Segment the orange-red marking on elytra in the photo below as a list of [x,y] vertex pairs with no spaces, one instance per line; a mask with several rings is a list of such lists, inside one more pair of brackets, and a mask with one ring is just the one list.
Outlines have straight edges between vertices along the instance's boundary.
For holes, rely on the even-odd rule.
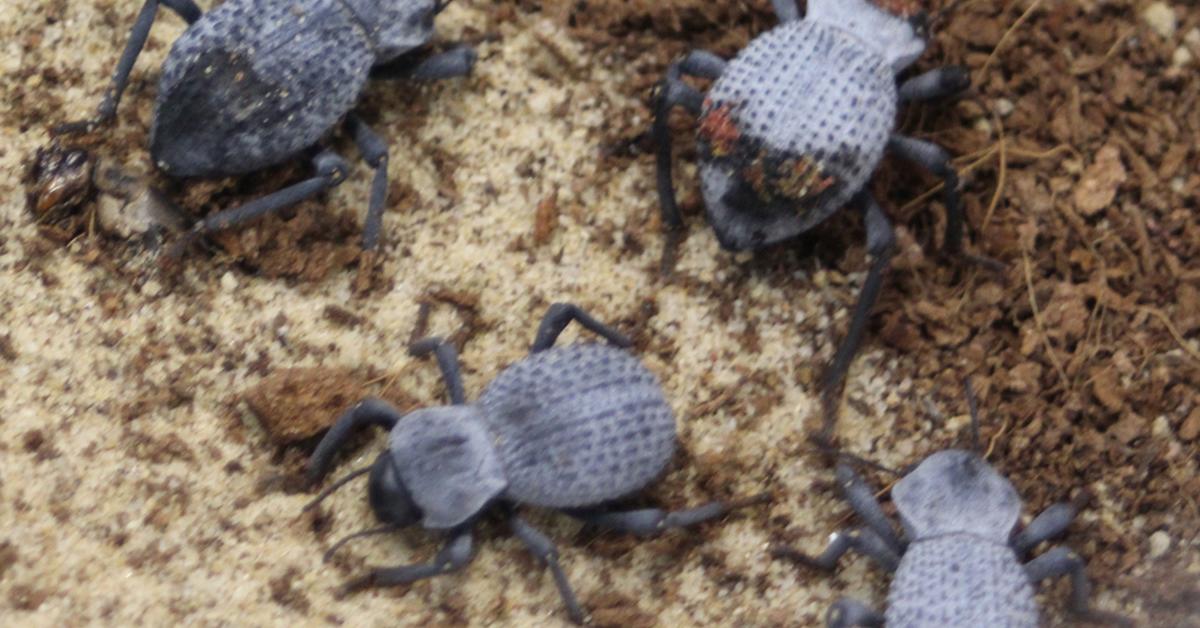
[[[740,132],[732,118],[731,113],[732,107],[726,103],[718,107],[711,109],[700,119],[699,134],[710,143],[712,152],[716,156],[724,156],[732,153],[740,136]],[[705,101],[706,109],[710,106],[711,102]]]

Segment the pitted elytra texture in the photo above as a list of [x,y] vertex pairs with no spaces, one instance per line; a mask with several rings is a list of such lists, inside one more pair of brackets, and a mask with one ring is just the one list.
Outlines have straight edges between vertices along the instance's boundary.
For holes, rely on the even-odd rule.
[[[671,132],[667,120],[672,108],[679,105],[698,117],[698,170],[706,217],[722,248],[734,251],[757,250],[806,233],[848,203],[863,211],[872,263],[845,337],[825,374],[822,393],[826,417],[818,439],[829,442],[845,375],[859,345],[896,242],[890,223],[867,189],[886,148],[942,177],[946,210],[945,252],[961,253],[962,211],[957,188],[957,176],[945,151],[933,144],[893,133],[899,102],[932,99],[957,93],[968,86],[968,73],[962,68],[944,67],[896,84],[896,79],[925,49],[924,15],[894,15],[868,0],[807,0],[807,14],[801,19],[795,0],[771,0],[783,24],[755,38],[730,61],[699,50],[671,65],[657,95],[652,135],[657,145],[657,184],[664,225],[677,230],[683,226],[672,181]],[[714,81],[706,96],[682,80],[685,74]],[[671,258],[672,237],[664,251],[664,261]]]
[[968,626],[1010,628],[1038,626],[1038,613],[1032,585],[1011,549],[1006,545],[981,542],[975,537],[961,534],[930,538],[909,544],[889,590],[885,615],[888,626]]
[[[863,187],[880,162],[896,116],[896,92],[894,76],[885,58],[865,48],[856,37],[836,27],[806,20],[787,22],[755,39],[730,62],[707,94],[701,115],[700,156],[716,168],[741,169],[741,176],[753,184],[763,202],[788,201],[800,218],[795,228],[804,229],[830,216]],[[719,125],[733,141],[716,141],[704,130]],[[790,177],[807,175],[811,184],[796,186]],[[822,194],[833,185],[838,189],[832,194]]]
[[[557,561],[554,544],[515,514],[515,506],[523,504],[561,509],[584,522],[642,535],[703,522],[762,498],[730,503],[717,501],[687,510],[667,512],[657,509],[611,511],[604,504],[644,488],[660,476],[673,454],[676,436],[673,414],[654,375],[624,349],[630,341],[571,304],[553,304],[543,319],[529,357],[500,372],[475,403],[467,404],[454,348],[436,338],[415,343],[410,350],[414,355],[436,354],[454,405],[418,410],[404,416],[380,400],[363,400],[340,418],[318,446],[310,462],[310,479],[319,480],[339,447],[361,425],[376,424],[390,428],[389,447],[370,469],[369,494],[372,508],[388,529],[416,524],[448,533],[451,538],[434,562],[377,570],[350,586],[401,584],[464,567],[471,559],[471,529],[476,519],[492,504],[506,511],[512,531],[550,568],[572,619],[583,622],[585,616]],[[609,345],[583,344],[552,348],[558,336],[572,319],[609,341]],[[343,479],[317,498],[316,502],[343,483]]]
[[[362,245],[369,252],[377,245],[387,191],[387,144],[351,111],[369,77],[435,79],[466,75],[475,61],[474,52],[462,47],[417,61],[403,56],[431,39],[434,16],[446,6],[430,0],[228,0],[204,15],[192,0],[146,0],[95,119],[63,126],[66,131],[89,130],[113,118],[131,70],[146,40],[160,3],[178,13],[191,25],[176,41],[163,66],[150,137],[150,153],[156,165],[170,176],[211,177],[245,174],[289,160],[316,146],[343,118],[363,157],[375,171]],[[315,176],[251,203],[206,217],[176,248],[177,252],[198,236],[248,222],[337,186],[345,177],[349,167],[338,155],[325,149],[313,157]]]
[[628,495],[659,477],[673,452],[676,440],[674,417],[655,377],[636,359],[623,350],[600,344],[581,344],[539,352],[503,371],[483,392],[478,402],[506,471],[510,499],[542,507],[569,508],[600,503]]
[[280,163],[319,141],[357,102],[375,59],[372,43],[342,0],[310,0],[304,3],[272,2],[251,4],[234,0],[218,6],[180,36],[163,66],[151,135],[151,154],[159,168],[175,176],[218,176],[242,174]]

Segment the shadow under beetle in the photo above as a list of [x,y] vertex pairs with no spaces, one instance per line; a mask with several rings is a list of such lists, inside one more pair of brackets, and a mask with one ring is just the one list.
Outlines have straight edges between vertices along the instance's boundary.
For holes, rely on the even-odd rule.
[[[472,529],[481,514],[494,506],[502,508],[512,531],[551,572],[571,619],[581,623],[586,617],[558,561],[558,553],[553,543],[514,512],[519,503],[557,509],[588,524],[644,536],[717,518],[735,508],[765,501],[766,494],[740,501],[717,501],[675,513],[654,509],[612,511],[605,504],[645,488],[662,474],[674,451],[676,434],[673,414],[654,375],[624,349],[632,344],[625,337],[571,304],[554,304],[544,316],[528,357],[499,373],[475,403],[467,403],[454,347],[435,337],[416,342],[409,350],[415,356],[435,354],[453,405],[417,410],[405,415],[381,400],[365,399],[341,416],[316,448],[308,465],[310,482],[322,479],[335,453],[355,429],[373,424],[390,429],[388,445],[371,467],[358,470],[327,488],[307,508],[314,506],[348,480],[369,472],[368,494],[371,507],[384,526],[351,535],[331,547],[327,556],[351,538],[420,524],[424,528],[445,533],[448,540],[432,562],[378,569],[346,585],[347,590],[408,583],[463,568],[473,557]],[[572,319],[607,340],[608,344],[582,343],[553,348],[557,338]]]
[[[60,126],[60,132],[87,132],[113,119],[133,66],[144,45],[160,4],[174,11],[190,25],[176,41],[163,65],[150,137],[150,154],[158,169],[177,177],[215,177],[241,175],[275,165],[301,154],[312,154],[313,147],[343,118],[363,157],[375,172],[362,241],[364,252],[373,252],[378,242],[387,191],[388,150],[385,142],[352,111],[368,78],[442,79],[467,75],[477,58],[470,48],[460,47],[418,60],[405,55],[432,39],[434,18],[447,4],[434,0],[228,0],[204,15],[193,0],[146,0],[135,22],[128,42],[94,119]],[[316,176],[249,203],[210,215],[195,225],[184,243],[203,235],[239,225],[321,193],[343,181],[350,166],[331,150],[318,150],[312,158]]]
[[[736,251],[759,249],[808,231],[848,203],[864,214],[868,251],[873,259],[846,334],[825,375],[822,391],[827,413],[820,440],[829,439],[843,379],[860,345],[871,308],[877,300],[884,272],[893,254],[896,240],[890,222],[866,188],[886,149],[942,177],[947,220],[943,251],[950,254],[962,253],[963,221],[957,175],[945,150],[932,143],[894,133],[898,104],[958,94],[969,86],[969,74],[961,67],[941,67],[897,84],[896,76],[920,56],[925,48],[925,14],[900,18],[865,0],[807,0],[807,15],[801,20],[795,0],[771,0],[781,25],[755,38],[729,62],[706,51],[694,51],[671,66],[658,93],[652,134],[657,146],[657,185],[664,224],[677,232],[683,225],[673,189],[669,112],[678,105],[698,117],[699,174],[707,218],[723,248]],[[706,96],[680,80],[683,75],[715,80]]]
[[[1090,587],[1082,558],[1060,545],[1024,563],[1031,551],[1040,543],[1063,534],[1077,514],[1083,500],[1053,504],[1018,532],[1017,525],[1023,504],[1014,487],[976,452],[948,448],[930,455],[898,481],[890,491],[903,527],[903,535],[897,535],[866,482],[845,461],[837,464],[836,480],[844,498],[864,522],[865,527],[833,533],[826,551],[814,558],[787,547],[773,547],[773,555],[831,572],[842,555],[852,549],[864,554],[894,576],[887,599],[887,610],[882,614],[853,599],[841,598],[827,611],[827,627],[880,626],[916,628],[969,627],[1038,627],[1039,614],[1034,595],[1034,584],[1050,578],[1068,575],[1071,583],[1070,610],[1087,619],[1110,625],[1133,625],[1127,618],[1089,608]],[[967,395],[975,434],[978,426],[976,404],[968,382]]]

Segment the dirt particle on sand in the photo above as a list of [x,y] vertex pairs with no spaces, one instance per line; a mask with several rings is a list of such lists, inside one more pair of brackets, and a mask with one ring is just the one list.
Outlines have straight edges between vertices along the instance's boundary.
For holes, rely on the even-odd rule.
[[549,242],[557,226],[559,213],[557,194],[551,194],[542,200],[537,206],[533,233],[533,242],[535,246],[541,246]]
[[0,335],[0,358],[10,362],[14,361],[18,358],[19,354],[12,339],[11,334]]
[[1,582],[9,569],[16,564],[19,559],[19,555],[15,545],[10,541],[6,540],[0,544],[0,580]]
[[13,586],[9,592],[9,603],[13,609],[21,611],[35,611],[39,608],[49,595],[45,590],[39,589],[27,584],[19,584]]
[[300,573],[298,568],[292,567],[282,574],[270,580],[269,585],[271,599],[279,605],[302,614],[307,614],[311,606],[307,597],[299,590],[295,588],[294,583]]

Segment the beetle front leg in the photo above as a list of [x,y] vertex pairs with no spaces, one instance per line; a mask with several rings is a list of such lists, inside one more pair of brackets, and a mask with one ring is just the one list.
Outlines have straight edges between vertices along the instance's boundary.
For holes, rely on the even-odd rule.
[[533,344],[529,353],[537,353],[551,348],[565,328],[572,321],[576,321],[585,328],[602,337],[610,343],[618,347],[626,348],[632,346],[632,342],[625,336],[613,328],[598,321],[577,305],[568,303],[555,303],[549,307],[540,324]]
[[361,401],[344,413],[327,432],[313,453],[308,464],[307,476],[309,483],[315,483],[323,477],[333,457],[352,433],[365,426],[378,425],[390,431],[403,416],[398,410],[386,402],[375,398],[368,398]]
[[410,356],[421,357],[434,353],[442,373],[444,382],[447,387],[452,405],[458,405],[466,404],[465,395],[461,374],[461,370],[456,349],[452,344],[445,342],[441,337],[430,337],[413,343],[409,348]]
[[826,615],[826,628],[846,628],[854,626],[873,627],[882,627],[886,621],[884,616],[859,601],[847,598],[841,598],[832,605]]
[[831,535],[829,544],[821,555],[814,557],[789,547],[783,546],[774,547],[771,551],[772,555],[779,558],[785,558],[822,571],[832,571],[836,566],[837,562],[844,554],[852,549],[872,559],[881,567],[890,572],[894,572],[899,566],[900,558],[881,537],[868,528],[838,531]]
[[352,593],[369,587],[392,586],[410,583],[458,570],[470,563],[474,556],[472,537],[470,529],[458,531],[439,552],[433,561],[390,568],[376,568],[366,575],[346,583],[341,590],[342,594]]
[[667,74],[659,88],[655,105],[655,115],[652,127],[652,136],[657,152],[657,184],[663,221],[670,229],[681,229],[683,223],[678,207],[672,179],[671,138],[668,122],[670,110],[679,105],[695,116],[699,116],[704,99],[700,92],[680,80],[684,74],[702,78],[715,79],[723,73],[727,62],[714,54],[704,51],[692,51],[684,59],[669,66]]
[[877,301],[882,285],[883,275],[894,253],[895,245],[895,236],[891,223],[877,203],[867,192],[861,192],[854,202],[863,210],[867,234],[867,251],[873,259],[850,320],[849,328],[825,374],[822,390],[824,417],[822,429],[816,436],[818,442],[825,444],[831,443],[836,422],[840,395],[848,369],[861,344],[872,307]]
[[906,546],[897,535],[875,497],[873,489],[847,464],[841,462],[835,470],[836,479],[844,499],[878,537],[884,541],[893,553],[902,554]]
[[1078,514],[1079,506],[1076,502],[1061,502],[1052,505],[1042,512],[1017,534],[1012,538],[1010,545],[1019,557],[1025,557],[1035,546],[1044,541],[1058,536],[1063,533]]
[[63,124],[56,129],[56,133],[74,133],[89,132],[108,122],[114,117],[121,98],[126,87],[133,67],[148,38],[151,27],[156,17],[158,6],[162,4],[175,12],[190,25],[201,17],[202,12],[192,0],[146,0],[131,29],[128,41],[119,61],[94,118],[87,120]]

